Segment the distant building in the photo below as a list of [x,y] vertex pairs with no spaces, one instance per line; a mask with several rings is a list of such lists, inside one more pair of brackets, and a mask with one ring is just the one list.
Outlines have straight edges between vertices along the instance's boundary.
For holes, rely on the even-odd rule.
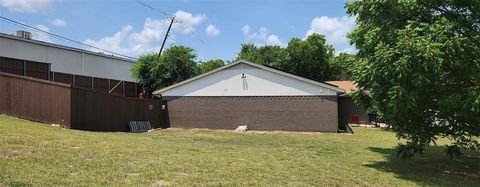
[[3,72],[27,76],[64,83],[100,91],[107,92],[115,87],[112,93],[131,97],[137,96],[139,89],[131,75],[130,70],[134,62],[133,60],[70,47],[40,41],[32,39],[31,33],[24,31],[18,31],[9,35],[0,33],[0,72]]
[[366,111],[363,106],[355,103],[352,98],[351,93],[358,90],[357,84],[352,81],[327,81],[326,83],[337,86],[345,91],[345,93],[339,96],[338,99],[339,121],[341,123],[362,123],[360,124],[370,123],[371,121],[369,114]]

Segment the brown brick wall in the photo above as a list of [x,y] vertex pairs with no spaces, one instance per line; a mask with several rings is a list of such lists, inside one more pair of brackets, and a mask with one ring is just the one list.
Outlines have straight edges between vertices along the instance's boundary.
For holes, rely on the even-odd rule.
[[168,101],[170,125],[174,128],[199,128],[222,129],[229,129],[233,130],[240,125],[247,125],[250,130],[269,130],[302,131],[336,132],[338,128],[338,120],[337,97],[331,97],[310,96],[304,97],[300,96],[276,97],[270,97],[170,97]]

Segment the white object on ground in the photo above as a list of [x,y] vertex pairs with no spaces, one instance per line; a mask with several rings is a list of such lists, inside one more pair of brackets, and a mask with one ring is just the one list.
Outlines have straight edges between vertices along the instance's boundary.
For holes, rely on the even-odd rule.
[[246,132],[248,129],[247,125],[243,125],[245,126],[238,126],[235,131],[240,132]]

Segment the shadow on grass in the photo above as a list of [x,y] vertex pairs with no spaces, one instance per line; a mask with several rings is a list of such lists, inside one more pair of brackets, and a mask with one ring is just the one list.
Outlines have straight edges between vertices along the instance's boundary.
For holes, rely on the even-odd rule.
[[369,150],[373,152],[382,154],[388,161],[378,161],[365,165],[365,166],[387,172],[393,173],[399,178],[417,183],[419,185],[450,186],[476,186],[480,185],[480,152],[464,152],[464,155],[450,160],[443,151],[445,147],[441,146],[436,147],[428,147],[423,155],[417,155],[410,160],[403,160],[395,155],[396,152],[394,148],[380,148],[370,147]]

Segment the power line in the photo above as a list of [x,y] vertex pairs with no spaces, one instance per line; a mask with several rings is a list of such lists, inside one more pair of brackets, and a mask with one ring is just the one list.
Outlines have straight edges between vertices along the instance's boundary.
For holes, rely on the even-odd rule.
[[167,13],[163,11],[158,10],[155,8],[147,4],[140,0],[137,0],[135,1],[146,7],[154,11],[164,15],[167,17],[169,17],[171,16]]
[[[154,11],[163,15],[169,19],[173,19],[173,15],[172,17],[169,13],[164,12],[166,11],[159,10],[140,0],[135,0],[135,1],[144,6]],[[176,20],[175,22],[181,22],[180,20]]]
[[45,31],[29,25],[13,20],[0,15],[0,19],[4,19],[3,20],[19,26],[24,28],[32,30],[46,34],[53,36],[57,38],[61,39],[75,43],[92,48],[106,52],[122,57],[127,58],[134,60],[136,60],[136,58],[118,53],[104,49],[91,45],[71,39],[65,37],[46,31]]
[[[140,0],[135,0],[135,1],[148,8],[154,11],[163,15],[168,19],[171,21],[168,28],[164,39],[159,52],[158,57],[160,57],[162,50],[166,41],[166,40],[170,39],[169,37],[169,33],[173,23],[179,23],[187,25],[183,22],[184,21],[179,19],[174,16],[172,16],[164,11],[159,10],[155,8]],[[200,38],[191,28],[187,27],[186,28],[190,33],[203,44],[203,42]],[[183,80],[183,78],[177,69],[176,63],[175,65],[174,63],[173,67],[176,74],[178,75],[177,80],[177,81],[182,80]]]
[[[140,0],[136,0],[137,2],[146,7],[167,17],[167,19],[170,19],[170,22],[167,30],[163,41],[159,51],[157,59],[160,59],[162,51],[164,47],[165,43],[169,37],[170,30],[174,22],[180,22],[181,24],[181,21],[179,21],[175,20],[175,16],[171,16],[163,11],[158,10],[151,6],[145,3]],[[175,72],[178,76],[176,81],[177,81],[180,79],[178,78],[183,79],[181,75],[179,73],[177,69],[176,64],[174,64],[173,67]]]
[[201,38],[197,36],[197,35],[192,29],[188,28],[189,32],[203,44],[204,43],[202,39],[199,39]]
[[[157,9],[150,5],[140,0],[135,0],[135,1],[144,6],[154,11],[163,15],[170,20],[175,19],[174,23],[180,23],[186,25],[183,21],[179,19],[174,16],[170,16],[170,14],[169,14],[164,11]],[[202,39],[191,29],[187,27],[188,31],[189,32],[197,39],[203,44],[204,43]]]

